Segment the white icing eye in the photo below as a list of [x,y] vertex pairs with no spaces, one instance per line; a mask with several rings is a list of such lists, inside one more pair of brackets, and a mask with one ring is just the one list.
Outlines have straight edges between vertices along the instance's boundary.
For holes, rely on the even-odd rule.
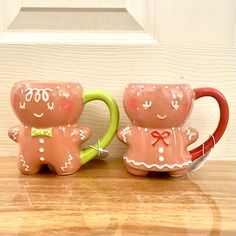
[[146,110],[152,106],[152,102],[150,101],[145,101],[142,105],[145,110]]
[[21,110],[25,109],[25,102],[21,103],[20,101],[20,109],[23,109]]
[[173,109],[178,110],[179,106],[180,106],[177,100],[173,101],[171,101],[171,106],[172,104]]
[[48,111],[49,109],[50,111],[54,110],[54,104],[55,103],[51,102],[51,105],[49,101],[47,104]]

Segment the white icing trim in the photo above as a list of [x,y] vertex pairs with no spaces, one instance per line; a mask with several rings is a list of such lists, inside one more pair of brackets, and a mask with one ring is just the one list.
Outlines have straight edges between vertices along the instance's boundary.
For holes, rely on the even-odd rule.
[[50,106],[50,103],[48,101],[47,105],[47,109],[51,111],[54,110],[54,103],[52,101]]
[[73,158],[71,154],[69,154],[68,158],[68,162],[65,162],[63,167],[61,167],[62,171],[65,171],[63,170],[67,168],[69,167],[67,166],[72,164],[71,160],[72,162]]
[[171,101],[171,106],[172,104],[173,109],[178,110],[179,106],[180,106],[177,100],[173,101]]
[[20,101],[20,109],[25,109],[26,107],[25,106],[25,102],[23,102],[23,105]]
[[85,140],[86,136],[85,137],[85,132],[83,130],[79,130],[80,139],[83,140]]
[[188,127],[186,127],[187,135],[189,139],[190,140],[191,140],[193,135],[192,134]]
[[24,161],[24,156],[22,155],[20,155],[20,162],[24,163],[22,164],[24,168],[25,166],[25,171],[29,171],[29,165],[27,165],[25,159]]
[[48,92],[52,92],[53,90],[49,88],[42,89],[34,88],[30,88],[24,91],[27,92],[25,96],[25,100],[28,102],[30,102],[33,97],[33,93],[36,92],[34,95],[34,98],[35,102],[39,102],[41,99],[45,102],[47,102],[49,100],[49,96]]
[[167,116],[168,115],[160,116],[158,113],[157,116],[159,119],[165,119]]
[[15,130],[13,130],[13,141],[14,141],[17,139],[16,134],[17,136],[17,131]]
[[190,160],[186,162],[180,164],[176,163],[172,165],[165,164],[161,165],[153,164],[149,165],[143,162],[137,162],[133,160],[128,159],[127,156],[124,156],[123,158],[127,163],[131,163],[135,165],[136,166],[144,166],[149,169],[155,167],[159,169],[162,169],[166,167],[170,169],[172,169],[176,167],[181,168],[185,166],[187,166],[193,162]]
[[59,129],[64,132],[65,132],[65,127],[64,126],[60,126]]
[[121,135],[123,139],[124,142],[127,143],[126,134],[131,132],[130,129],[130,127],[126,127],[121,133]]
[[72,131],[71,136],[72,138],[73,136],[78,134],[77,130],[73,130],[75,131]]
[[33,113],[34,116],[38,118],[41,118],[42,117],[44,113],[39,114],[35,113]]
[[151,107],[152,106],[152,102],[150,101],[144,101],[146,102],[142,104],[142,105],[145,110]]

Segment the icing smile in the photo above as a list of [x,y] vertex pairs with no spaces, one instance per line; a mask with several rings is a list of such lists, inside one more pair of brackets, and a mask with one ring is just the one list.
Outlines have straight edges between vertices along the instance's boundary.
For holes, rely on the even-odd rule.
[[168,115],[160,116],[158,113],[157,116],[159,119],[165,119],[167,116]]
[[41,118],[42,117],[44,113],[39,114],[35,113],[33,113],[34,116],[38,118]]

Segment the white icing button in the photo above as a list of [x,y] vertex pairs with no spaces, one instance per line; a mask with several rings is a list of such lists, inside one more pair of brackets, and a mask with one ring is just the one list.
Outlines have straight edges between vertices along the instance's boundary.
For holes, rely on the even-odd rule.
[[168,88],[168,86],[165,86],[165,88]]
[[157,87],[155,86],[151,87],[154,89]]
[[164,161],[164,157],[162,156],[160,156],[159,159],[161,162]]
[[40,160],[43,161],[46,159],[44,157],[40,157]]
[[141,130],[141,127],[138,127],[138,130]]
[[143,130],[146,132],[149,130],[146,128]]
[[57,87],[55,88],[59,90],[61,88],[59,86],[55,86]]
[[164,152],[164,148],[162,147],[161,146],[158,150],[159,153],[163,153]]
[[40,138],[39,141],[39,143],[43,144],[44,143],[44,139],[42,138]]
[[179,89],[181,87],[178,86],[175,88]]
[[42,152],[40,153],[44,152],[44,148],[40,147],[42,148],[39,148],[39,152]]

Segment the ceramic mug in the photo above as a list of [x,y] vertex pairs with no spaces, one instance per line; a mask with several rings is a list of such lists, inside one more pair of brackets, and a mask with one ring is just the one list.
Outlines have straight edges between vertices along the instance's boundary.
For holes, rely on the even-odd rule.
[[[132,125],[118,131],[117,136],[119,140],[129,147],[123,158],[126,168],[131,174],[143,176],[147,175],[149,171],[167,172],[172,176],[176,177],[184,175],[188,170],[194,161],[206,155],[222,136],[227,126],[229,114],[229,110],[227,102],[222,93],[215,89],[211,88],[201,88],[193,89],[187,84],[128,84],[124,90],[123,103],[125,111],[131,121]],[[219,123],[214,133],[203,144],[188,152],[187,147],[198,139],[198,131],[184,124],[189,116],[193,107],[194,101],[205,96],[212,96],[218,103],[220,111],[220,118]]]
[[[19,144],[20,150],[18,158],[18,166],[20,171],[25,174],[34,174],[38,172],[43,164],[47,164],[51,168],[59,175],[67,175],[75,172],[84,164],[91,160],[107,146],[116,133],[119,121],[119,113],[117,105],[113,98],[107,93],[100,91],[84,91],[80,83],[74,82],[53,82],[25,81],[15,83],[11,90],[11,104],[14,112],[22,124],[10,128],[8,134],[10,138]],[[108,106],[110,113],[110,125],[104,136],[94,145],[80,151],[80,145],[91,137],[91,131],[89,128],[76,124],[83,110],[85,104],[94,100],[102,100]]]

